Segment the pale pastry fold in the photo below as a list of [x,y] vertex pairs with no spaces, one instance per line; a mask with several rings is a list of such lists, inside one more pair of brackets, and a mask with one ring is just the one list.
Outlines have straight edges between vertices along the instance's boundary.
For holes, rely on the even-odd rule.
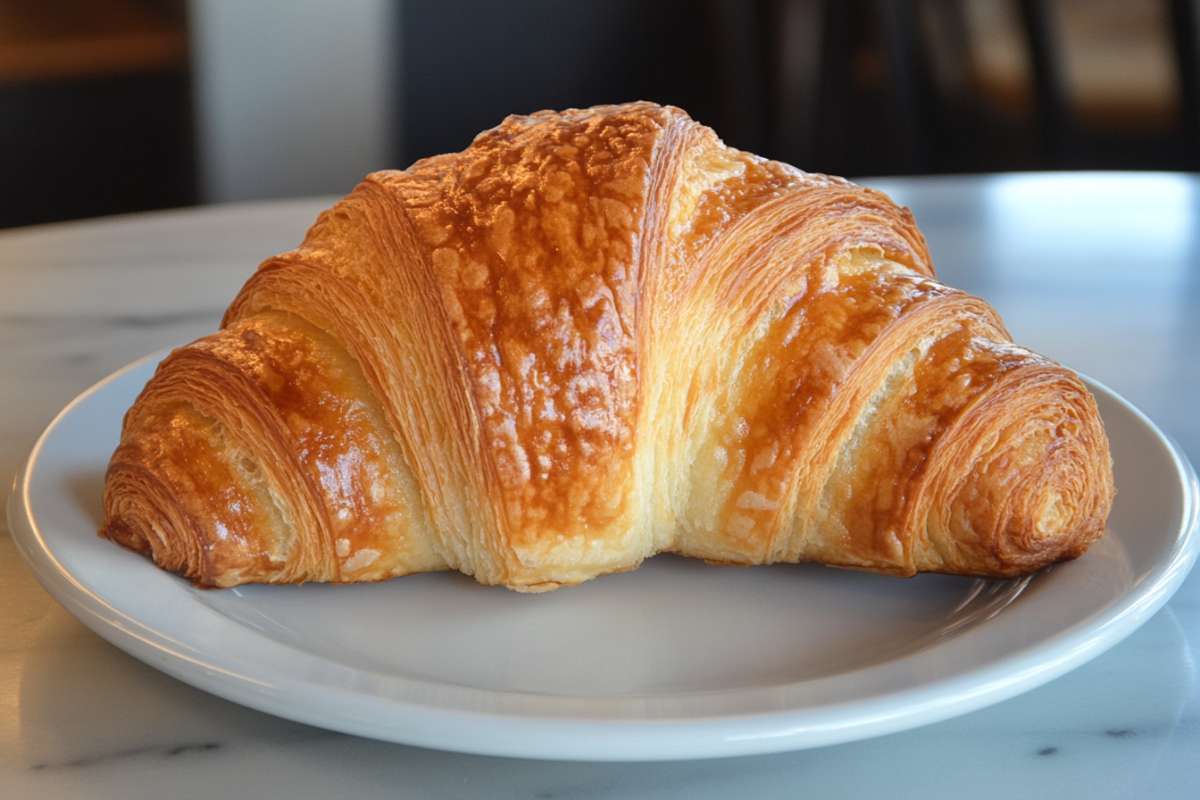
[[924,571],[1013,577],[1083,553],[1103,532],[1114,494],[1108,444],[1093,397],[1074,373],[1013,343],[994,310],[981,300],[939,284],[913,216],[878,192],[734,150],[677,108],[632,104],[509,117],[462,152],[421,160],[406,170],[374,173],[317,220],[299,248],[265,261],[231,304],[220,330],[167,356],[129,412],[107,474],[103,535],[200,584],[226,587],[248,582],[373,581],[416,572],[455,569],[486,583],[537,592],[632,568],[660,551],[738,565],[805,561],[906,575]]

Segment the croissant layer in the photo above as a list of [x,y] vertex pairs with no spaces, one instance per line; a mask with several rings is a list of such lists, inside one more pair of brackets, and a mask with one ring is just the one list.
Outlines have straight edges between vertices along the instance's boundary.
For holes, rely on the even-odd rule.
[[374,173],[317,220],[298,249],[267,259],[234,299],[219,331],[171,353],[129,411],[107,476],[103,535],[202,585],[230,586],[248,582],[369,581],[450,568],[519,591],[541,591],[632,568],[659,551],[742,565],[806,561],[906,575],[922,571],[991,576],[1020,575],[1081,554],[1103,531],[1114,493],[1108,445],[1093,397],[1074,373],[1012,343],[1000,319],[985,302],[938,283],[923,239],[910,213],[875,191],[737,151],[676,108],[636,103],[511,117],[460,152],[419,161],[406,170]]

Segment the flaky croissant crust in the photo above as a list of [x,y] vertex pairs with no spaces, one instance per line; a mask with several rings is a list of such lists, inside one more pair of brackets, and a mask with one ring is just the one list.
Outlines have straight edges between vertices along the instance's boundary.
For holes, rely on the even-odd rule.
[[106,478],[104,535],[203,585],[228,586],[246,582],[366,581],[447,567],[514,590],[543,590],[634,567],[658,551],[738,564],[808,561],[908,575],[921,571],[1000,576],[1023,574],[1081,553],[1102,533],[1113,497],[1109,449],[1093,398],[1075,374],[1013,343],[987,303],[937,283],[924,240],[909,213],[878,192],[737,151],[676,108],[634,103],[510,117],[462,152],[421,160],[405,171],[376,172],[317,220],[298,249],[265,261],[232,302],[219,332],[172,352],[129,411]]

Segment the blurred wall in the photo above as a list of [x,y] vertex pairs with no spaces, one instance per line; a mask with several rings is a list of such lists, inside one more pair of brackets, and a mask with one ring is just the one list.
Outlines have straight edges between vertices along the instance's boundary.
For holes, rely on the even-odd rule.
[[849,176],[1047,169],[1200,169],[1200,0],[494,0],[0,0],[0,227],[220,201],[347,193],[366,172],[461,148],[508,113],[643,98],[681,105],[733,145],[810,169]]
[[368,171],[394,166],[398,144],[398,92],[399,4],[384,0],[190,0],[190,15],[201,201],[209,202],[348,192]]
[[195,204],[195,150],[186,6],[183,0],[0,0],[0,228],[84,217]]
[[762,69],[757,60],[766,53],[753,47],[762,4],[738,0],[514,0],[493,3],[465,0],[406,0],[402,5],[403,24],[400,66],[404,79],[401,103],[405,109],[405,161],[465,148],[477,133],[498,124],[507,114],[644,99],[679,105],[742,148],[761,151]]

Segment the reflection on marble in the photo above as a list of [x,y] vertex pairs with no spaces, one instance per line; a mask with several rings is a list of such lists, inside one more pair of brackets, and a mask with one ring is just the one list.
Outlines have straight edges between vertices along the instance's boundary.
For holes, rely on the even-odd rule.
[[[884,795],[990,798],[1045,797],[1195,797],[1195,771],[1200,762],[1200,697],[1195,662],[1200,653],[1200,575],[1193,575],[1163,611],[1132,637],[1084,667],[1024,696],[954,720],[869,741],[774,756],[669,764],[598,764],[519,761],[442,753],[342,736],[253,712],[199,692],[131,659],[88,632],[38,588],[5,532],[0,534],[0,797],[486,797],[490,798],[853,797]],[[1088,195],[1086,175],[1061,184],[1040,177],[879,181],[913,209],[947,281],[983,295],[996,304],[1019,339],[1090,374],[1137,402],[1200,462],[1200,417],[1194,411],[1200,380],[1200,178],[1171,176],[1104,177],[1102,193]],[[80,390],[140,355],[208,332],[242,281],[265,255],[294,245],[325,200],[149,215],[0,233],[0,475],[12,474],[43,425]],[[1069,201],[1087,206],[1060,225],[1050,223]],[[1149,238],[1169,222],[1169,236]]]

